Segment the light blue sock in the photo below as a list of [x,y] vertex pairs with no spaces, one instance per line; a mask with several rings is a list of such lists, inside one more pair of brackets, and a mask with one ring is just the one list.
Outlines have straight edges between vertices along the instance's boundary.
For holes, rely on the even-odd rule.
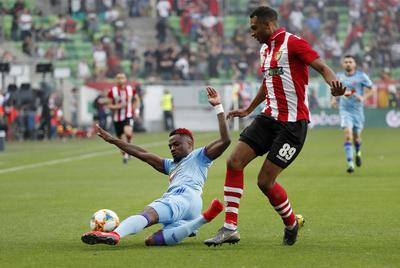
[[353,152],[352,143],[350,142],[345,142],[344,145],[345,152],[347,163],[348,161],[349,166],[353,166]]
[[115,230],[115,232],[119,234],[121,238],[130,234],[135,234],[143,230],[148,224],[148,220],[144,216],[140,215],[135,215],[129,217],[120,223],[120,224]]
[[197,218],[180,226],[170,229],[166,229],[162,231],[165,243],[168,245],[174,245],[180,242],[191,234],[198,229],[207,222],[204,218],[205,217],[201,216]]

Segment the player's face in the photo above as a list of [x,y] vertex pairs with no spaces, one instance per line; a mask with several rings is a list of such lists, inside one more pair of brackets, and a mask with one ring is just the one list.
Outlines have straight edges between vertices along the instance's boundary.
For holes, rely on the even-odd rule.
[[169,138],[169,146],[171,154],[174,160],[175,161],[179,161],[183,158],[187,156],[193,149],[193,143],[190,138],[184,135],[174,135]]
[[356,64],[354,59],[352,58],[344,58],[342,63],[343,67],[344,68],[346,72],[353,72],[356,68]]
[[125,84],[126,82],[126,76],[123,74],[119,74],[116,76],[116,80],[117,84],[121,86]]
[[256,17],[252,17],[254,18],[250,18],[250,30],[251,36],[257,40],[258,42],[262,44],[267,42],[268,38],[270,37],[272,33],[271,22],[256,19],[258,18]]

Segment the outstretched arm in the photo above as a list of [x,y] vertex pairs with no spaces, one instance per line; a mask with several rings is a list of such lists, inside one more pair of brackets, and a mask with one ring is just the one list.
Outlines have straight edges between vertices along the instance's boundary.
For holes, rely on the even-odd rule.
[[125,152],[147,163],[160,172],[164,174],[164,169],[163,162],[162,158],[157,155],[151,153],[136,145],[128,143],[113,136],[98,125],[96,126],[97,135],[104,139],[107,142],[116,146]]
[[310,63],[311,67],[320,73],[328,84],[329,84],[331,88],[331,92],[332,96],[339,96],[343,95],[347,88],[339,81],[338,81],[336,76],[332,69],[323,61],[319,58],[316,59]]
[[211,87],[207,87],[206,90],[207,90],[208,100],[210,104],[214,107],[217,113],[218,122],[219,126],[220,138],[206,146],[206,153],[207,157],[213,160],[220,156],[226,149],[230,144],[230,138],[228,128],[226,122],[225,117],[219,95],[215,89]]
[[126,104],[122,103],[124,102],[120,102],[115,104],[112,103],[112,99],[108,98],[106,104],[107,104],[107,108],[109,108],[111,110],[116,110],[121,109],[127,106],[126,105]]
[[230,111],[227,116],[227,119],[230,119],[234,117],[244,117],[248,115],[260,104],[264,101],[266,97],[265,94],[265,87],[264,83],[262,83],[257,94],[248,107],[244,109],[241,109]]

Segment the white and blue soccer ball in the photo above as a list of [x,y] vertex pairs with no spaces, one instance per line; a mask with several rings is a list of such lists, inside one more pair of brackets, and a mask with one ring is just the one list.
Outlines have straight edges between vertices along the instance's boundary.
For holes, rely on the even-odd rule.
[[92,231],[108,232],[112,232],[115,228],[117,228],[120,222],[119,219],[118,215],[113,211],[108,209],[101,209],[94,213],[90,220],[90,227]]

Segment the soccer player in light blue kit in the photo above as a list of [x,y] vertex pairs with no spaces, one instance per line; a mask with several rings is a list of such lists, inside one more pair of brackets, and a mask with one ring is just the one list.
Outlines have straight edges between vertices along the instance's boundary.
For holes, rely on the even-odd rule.
[[[364,124],[364,99],[368,98],[372,93],[371,89],[372,83],[369,77],[364,72],[357,70],[356,62],[354,57],[350,55],[346,55],[343,59],[342,64],[345,71],[337,73],[337,77],[347,88],[347,90],[343,96],[339,97],[339,111],[341,119],[341,126],[344,130],[345,140],[344,146],[346,158],[348,164],[347,173],[354,173],[353,151],[353,147],[352,143],[354,142],[355,150],[355,162],[358,167],[360,167],[362,163],[361,158],[361,134]],[[334,97],[332,105],[336,107],[336,100]]]
[[201,214],[202,200],[201,196],[208,170],[213,160],[220,156],[230,144],[229,132],[226,123],[223,109],[219,95],[214,88],[207,87],[208,102],[215,108],[218,117],[220,138],[206,146],[194,150],[193,146],[194,142],[193,135],[189,130],[182,128],[172,131],[169,136],[169,146],[173,159],[163,159],[157,155],[151,153],[138,146],[128,143],[116,138],[101,128],[97,126],[98,135],[106,141],[116,146],[125,152],[147,163],[160,172],[169,175],[170,184],[167,191],[164,195],[147,206],[141,214],[131,216],[126,219],[112,232],[107,233],[94,231],[83,234],[81,238],[84,243],[91,244],[96,244],[100,243],[114,245],[118,243],[121,238],[131,234],[135,234],[147,227],[159,223],[165,227],[150,236],[144,242],[149,246],[172,245],[177,244],[185,238],[193,234],[204,224],[209,222],[223,210],[224,206],[218,199],[214,199],[208,209]]

